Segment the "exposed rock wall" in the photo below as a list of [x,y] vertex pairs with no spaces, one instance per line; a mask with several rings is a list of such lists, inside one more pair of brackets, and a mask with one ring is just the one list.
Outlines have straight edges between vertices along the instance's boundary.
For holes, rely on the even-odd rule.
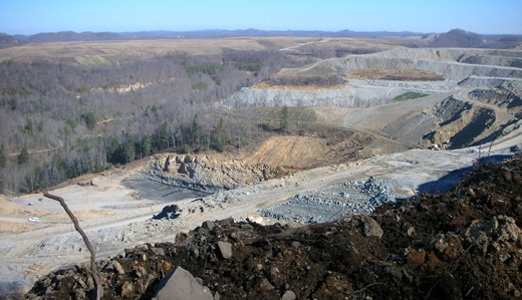
[[346,87],[347,88],[335,89],[293,90],[273,89],[263,89],[243,88],[231,97],[223,101],[222,104],[225,108],[233,109],[249,107],[277,107],[286,105],[289,106],[321,106],[344,107],[368,107],[385,103],[389,101],[390,97],[387,93],[387,89]]

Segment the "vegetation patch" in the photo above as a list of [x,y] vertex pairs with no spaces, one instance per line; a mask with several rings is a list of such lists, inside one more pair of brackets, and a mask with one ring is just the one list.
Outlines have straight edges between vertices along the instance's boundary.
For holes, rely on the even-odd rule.
[[429,95],[427,94],[415,92],[407,92],[393,98],[392,100],[395,101],[400,101],[414,99],[421,98]]
[[207,64],[185,65],[183,67],[188,75],[190,76],[196,74],[202,74],[215,75],[219,72],[225,71],[225,67],[221,64],[215,63],[207,63]]
[[208,84],[207,83],[203,81],[200,81],[192,85],[193,90],[204,90],[208,88]]
[[97,56],[85,55],[86,56],[82,56],[76,57],[76,60],[80,63],[89,66],[97,66],[110,65],[111,63],[105,58],[101,56]]

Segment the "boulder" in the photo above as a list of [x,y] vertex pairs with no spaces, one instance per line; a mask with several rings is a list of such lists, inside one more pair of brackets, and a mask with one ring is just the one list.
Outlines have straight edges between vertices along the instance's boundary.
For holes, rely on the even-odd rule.
[[379,224],[372,218],[370,217],[366,217],[362,219],[364,223],[363,226],[363,234],[368,237],[373,236],[380,238],[382,237],[383,233],[383,231]]
[[178,205],[172,204],[174,205],[169,205],[165,206],[161,212],[153,217],[153,219],[157,220],[166,219],[166,220],[171,219],[176,219],[181,214],[181,210]]
[[214,222],[210,221],[206,221],[202,223],[202,227],[208,229],[210,231],[212,231],[216,226]]
[[164,163],[163,171],[166,172],[170,172],[171,170],[170,156],[167,156],[167,157]]
[[217,243],[219,251],[221,255],[224,259],[228,259],[232,257],[233,253],[232,250],[232,246],[231,244],[227,242],[220,241]]
[[178,173],[184,174],[188,174],[188,171],[186,163],[181,163],[180,167],[178,169]]
[[287,290],[283,295],[281,298],[281,300],[295,300],[296,298],[296,296],[294,292],[289,290]]
[[202,286],[189,272],[178,266],[175,270],[162,280],[159,285],[154,298],[158,300],[214,300],[210,290],[206,287]]

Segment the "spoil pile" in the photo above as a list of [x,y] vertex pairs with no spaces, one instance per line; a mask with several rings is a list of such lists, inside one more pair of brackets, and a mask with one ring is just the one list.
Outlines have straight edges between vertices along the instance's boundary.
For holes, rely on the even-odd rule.
[[[202,286],[206,286],[216,299],[498,299],[514,299],[522,296],[522,154],[497,165],[481,165],[456,187],[446,193],[432,196],[424,195],[398,203],[386,203],[370,215],[353,214],[344,216],[337,221],[294,228],[279,225],[263,226],[253,223],[236,223],[231,219],[213,222],[208,221],[189,233],[180,233],[172,243],[142,244],[114,258],[97,262],[104,287],[106,299],[149,299],[154,296],[161,280],[178,267],[190,272]],[[54,271],[39,280],[28,294],[6,298],[49,299],[85,299],[94,286],[86,265]]]
[[320,190],[303,194],[297,194],[284,203],[272,208],[261,210],[261,216],[281,221],[288,221],[312,224],[328,222],[336,220],[347,213],[359,213],[368,214],[373,212],[375,208],[387,203],[395,202],[395,195],[393,191],[393,187],[387,182],[370,177],[367,181],[351,181],[336,185]]

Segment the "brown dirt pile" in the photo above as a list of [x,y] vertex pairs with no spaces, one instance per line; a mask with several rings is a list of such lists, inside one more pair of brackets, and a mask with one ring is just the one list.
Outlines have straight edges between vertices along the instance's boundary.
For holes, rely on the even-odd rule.
[[[231,220],[208,222],[188,234],[179,234],[173,243],[146,244],[127,250],[123,254],[110,260],[97,262],[105,285],[105,299],[151,299],[160,280],[171,272],[175,266],[180,266],[201,279],[214,295],[219,294],[222,299],[280,299],[285,292],[292,291],[298,299],[514,299],[522,296],[522,155],[498,165],[482,165],[454,189],[444,194],[429,196],[424,195],[398,204],[381,207],[371,216],[347,216],[337,222],[294,228],[277,225],[264,227],[256,224],[235,223]],[[56,271],[41,279],[24,298],[33,299],[83,299],[94,286],[84,266]],[[232,244],[232,257],[224,259],[217,245],[220,240]]]
[[356,79],[384,80],[405,81],[440,81],[444,80],[444,77],[440,75],[433,72],[417,69],[375,69],[369,68],[367,69],[355,69],[350,71],[351,73],[349,78]]

